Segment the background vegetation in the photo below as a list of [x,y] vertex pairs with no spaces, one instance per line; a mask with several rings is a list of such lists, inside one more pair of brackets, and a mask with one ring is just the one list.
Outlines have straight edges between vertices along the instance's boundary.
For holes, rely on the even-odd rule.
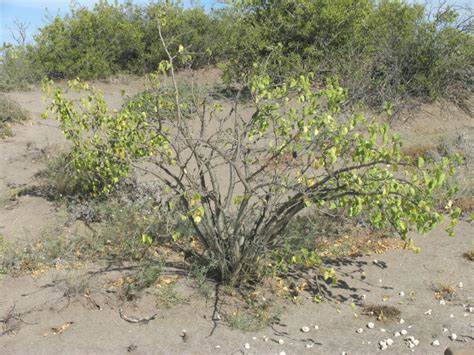
[[[200,7],[184,8],[180,3],[160,2],[142,6],[131,3],[119,4],[102,1],[90,9],[73,4],[70,15],[55,18],[42,28],[32,44],[21,43],[3,48],[0,70],[0,89],[23,88],[45,76],[51,79],[73,78],[90,79],[105,78],[120,72],[143,74],[155,71],[161,61],[167,59],[158,29],[158,20],[170,51],[176,51],[179,45],[194,56],[186,65],[195,68],[218,64],[223,70],[223,78],[228,85],[239,84],[247,85],[250,77],[256,72],[270,74],[275,82],[281,82],[286,78],[309,71],[317,73],[320,79],[337,78],[343,86],[349,88],[351,100],[379,106],[387,100],[396,104],[412,97],[428,99],[444,97],[462,104],[473,90],[474,46],[472,17],[469,9],[457,10],[447,5],[437,8],[395,0],[314,0],[308,1],[278,0],[269,1],[253,0],[232,1],[223,9],[207,11]],[[185,64],[173,63],[179,68]]]

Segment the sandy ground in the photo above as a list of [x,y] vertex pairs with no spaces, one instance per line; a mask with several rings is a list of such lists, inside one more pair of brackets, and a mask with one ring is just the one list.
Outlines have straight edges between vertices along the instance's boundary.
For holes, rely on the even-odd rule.
[[[318,305],[303,296],[300,306],[287,302],[276,325],[257,332],[233,330],[220,320],[213,321],[214,298],[205,299],[186,277],[179,281],[179,290],[189,298],[189,302],[168,308],[156,306],[155,289],[150,289],[138,301],[123,303],[118,301],[115,291],[107,292],[106,283],[126,274],[127,270],[107,270],[96,265],[85,266],[78,271],[51,270],[37,277],[29,276],[13,277],[0,275],[0,321],[14,304],[14,313],[23,315],[10,321],[17,331],[0,336],[0,354],[105,353],[214,354],[312,354],[369,354],[381,352],[379,342],[390,338],[394,343],[382,352],[401,354],[442,354],[447,346],[474,346],[474,308],[474,277],[474,264],[461,255],[474,247],[473,223],[461,222],[455,238],[449,238],[440,227],[424,237],[416,236],[416,242],[423,249],[420,255],[395,249],[382,255],[333,260],[329,261],[339,274],[340,283],[329,288],[330,300]],[[40,120],[39,115],[45,110],[40,90],[14,92],[7,95],[31,113],[32,121],[13,128],[14,136],[0,142],[0,197],[13,189],[34,183],[34,176],[45,164],[37,158],[42,151],[55,153],[65,148],[65,141],[53,120]],[[12,241],[35,240],[48,226],[58,222],[62,212],[54,204],[40,197],[22,196],[13,202],[0,204],[0,234]],[[423,107],[406,125],[396,127],[402,137],[412,145],[423,144],[464,133],[472,137],[474,132],[474,119],[456,108],[446,110],[434,104]],[[99,84],[111,107],[119,107],[122,101],[120,90],[125,89],[131,93],[140,91],[144,85],[141,79]],[[397,307],[402,313],[393,320],[383,321],[361,314],[361,305],[384,304]],[[456,288],[456,296],[442,304],[436,299],[434,289],[440,285],[450,285]],[[65,295],[72,284],[86,281],[91,290],[90,297]],[[120,306],[126,315],[142,317],[157,313],[157,318],[139,325],[127,322],[118,315]],[[215,73],[199,72],[200,80],[213,80]],[[68,323],[73,323],[58,335],[53,329]],[[412,348],[408,347],[410,335],[420,342]],[[375,323],[373,330],[366,327],[369,322]],[[185,339],[180,336],[183,330],[188,331]],[[301,331],[304,326],[309,326],[309,332]],[[439,346],[431,345],[434,340],[439,340]],[[406,335],[395,336],[403,330]],[[456,340],[449,339],[454,332]]]

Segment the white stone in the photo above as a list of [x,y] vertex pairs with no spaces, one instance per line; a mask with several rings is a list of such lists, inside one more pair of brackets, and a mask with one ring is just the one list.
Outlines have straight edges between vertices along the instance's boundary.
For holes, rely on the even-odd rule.
[[393,345],[394,342],[395,341],[390,338],[389,337],[386,341],[386,344],[389,346]]
[[222,347],[220,345],[216,345],[215,347],[216,349],[220,349]]
[[313,348],[314,346],[314,344],[312,343],[310,344],[306,344],[306,348]]
[[361,297],[362,300],[365,300],[367,297],[364,293]]
[[433,346],[440,346],[440,344],[439,340],[435,339],[437,340],[435,340],[430,344]]
[[374,329],[375,326],[373,322],[369,322],[367,325],[368,328],[370,329]]
[[302,332],[307,333],[311,330],[310,329],[308,326],[303,326],[301,329]]
[[458,287],[461,288],[463,287],[463,283],[461,282],[459,282]]
[[413,343],[415,346],[419,345],[419,340],[417,339],[413,339]]
[[379,283],[382,283],[383,282],[382,279],[379,279]]
[[441,305],[446,305],[446,301],[444,300],[440,300],[439,303]]
[[432,313],[432,309],[427,310],[425,313],[424,311],[424,315],[431,315]]
[[405,322],[405,320],[404,319],[400,319],[399,324],[404,324]]
[[401,335],[400,332],[396,332],[394,335],[395,337],[399,337]]
[[412,343],[409,343],[408,347],[411,349],[415,347],[416,346]]
[[264,336],[263,338],[264,342],[268,342],[269,338],[268,340],[268,337]]
[[400,333],[403,335],[406,335],[408,333],[407,330],[403,329],[403,331],[402,329]]
[[358,328],[356,331],[356,333],[360,333],[359,334],[363,333],[363,328]]
[[443,332],[448,332],[448,328],[443,328]]
[[454,318],[454,314],[450,314],[450,318]]
[[469,307],[468,310],[470,313],[474,313],[474,307]]
[[319,328],[318,324],[317,326],[316,324],[314,327],[315,330],[318,330]]
[[248,350],[249,348],[250,350],[250,344],[249,343],[245,343],[244,346],[244,348]]
[[278,342],[281,346],[282,345],[284,344],[284,340],[283,339],[279,339]]
[[381,350],[386,350],[388,347],[385,341],[381,341],[379,344]]
[[278,354],[281,355],[286,355],[286,352],[284,351],[282,351]]
[[257,337],[252,337],[253,340],[257,340]]
[[405,294],[402,290],[399,294],[399,296],[404,297],[405,295]]
[[386,332],[386,329],[381,328],[380,331],[382,332]]
[[454,333],[453,332],[450,336],[450,339],[454,341],[455,340],[457,339],[457,335]]

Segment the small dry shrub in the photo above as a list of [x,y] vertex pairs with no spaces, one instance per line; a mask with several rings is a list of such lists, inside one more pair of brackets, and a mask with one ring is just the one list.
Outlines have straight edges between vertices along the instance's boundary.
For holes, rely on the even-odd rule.
[[463,254],[465,258],[466,258],[471,261],[474,261],[474,249],[470,249],[472,250],[469,250],[465,253]]
[[368,305],[363,308],[363,314],[371,316],[375,316],[379,321],[394,320],[400,317],[401,313],[401,311],[397,308],[392,306],[382,305]]
[[433,290],[435,294],[435,299],[440,300],[452,301],[456,298],[457,294],[456,290],[457,291],[456,287],[450,284],[446,284],[442,283],[443,284],[438,284],[433,287]]

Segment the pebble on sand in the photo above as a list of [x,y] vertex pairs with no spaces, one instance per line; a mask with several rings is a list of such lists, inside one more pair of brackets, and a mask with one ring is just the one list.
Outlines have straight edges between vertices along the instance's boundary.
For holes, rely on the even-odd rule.
[[370,322],[367,324],[367,328],[372,329],[374,329],[375,326],[373,322]]
[[390,338],[389,337],[386,341],[386,344],[389,346],[393,345],[394,342],[395,341]]
[[440,346],[440,344],[439,340],[435,339],[437,340],[435,340],[430,344],[433,346]]
[[407,330],[403,329],[403,331],[402,329],[400,333],[403,335],[406,335],[408,333]]
[[363,332],[363,328],[358,328],[356,331],[356,333],[361,334]]
[[402,291],[400,291],[399,296],[404,297],[405,295],[406,294]]
[[405,322],[405,320],[404,319],[400,319],[399,322],[399,324],[404,324]]
[[284,340],[280,338],[278,341],[279,344],[282,345],[284,344]]
[[454,333],[452,333],[449,338],[454,341],[455,340],[457,339],[457,335]]
[[310,329],[308,326],[303,326],[301,329],[302,332],[307,333],[311,330]]
[[250,344],[249,343],[245,343],[244,346],[244,348],[248,350],[249,348],[250,350]]
[[424,315],[431,315],[432,313],[432,309],[427,310],[425,313],[424,311]]

